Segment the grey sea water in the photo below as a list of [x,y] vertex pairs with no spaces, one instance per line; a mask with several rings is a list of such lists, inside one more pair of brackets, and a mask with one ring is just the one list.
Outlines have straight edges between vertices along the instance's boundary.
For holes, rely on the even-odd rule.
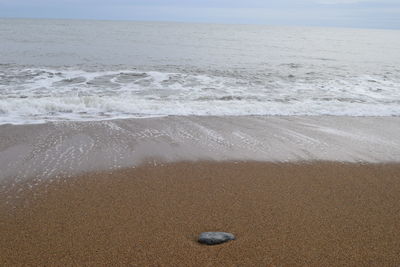
[[173,115],[315,115],[378,116],[400,116],[400,31],[333,28],[276,27],[255,25],[229,25],[168,23],[96,21],[0,19],[0,123],[31,123],[62,120],[91,120]]

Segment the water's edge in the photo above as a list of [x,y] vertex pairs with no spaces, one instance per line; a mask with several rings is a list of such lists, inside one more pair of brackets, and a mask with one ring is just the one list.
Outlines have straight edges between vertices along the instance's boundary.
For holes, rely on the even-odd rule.
[[22,180],[30,178],[43,179],[59,176],[69,176],[89,171],[109,170],[136,166],[149,160],[156,162],[168,162],[200,160],[247,160],[280,162],[313,161],[372,162],[400,162],[400,117],[345,117],[323,116],[308,117],[282,116],[229,116],[221,117],[211,116],[207,117],[191,116],[170,116],[159,118],[132,119],[86,122],[63,122],[29,125],[0,125],[0,182],[10,178],[17,180]]

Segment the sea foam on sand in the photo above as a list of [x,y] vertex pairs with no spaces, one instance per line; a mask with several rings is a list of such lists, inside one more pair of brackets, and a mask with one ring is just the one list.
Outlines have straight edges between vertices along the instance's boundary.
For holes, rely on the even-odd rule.
[[32,178],[44,179],[60,175],[69,176],[88,171],[109,170],[134,166],[151,161],[158,162],[189,161],[193,160],[244,161],[273,161],[277,162],[316,161],[375,162],[400,162],[400,117],[394,117],[292,117],[243,116],[223,117],[170,116],[159,118],[133,119],[90,122],[64,122],[30,125],[0,125],[1,134],[0,143],[0,181],[10,178],[21,180]]

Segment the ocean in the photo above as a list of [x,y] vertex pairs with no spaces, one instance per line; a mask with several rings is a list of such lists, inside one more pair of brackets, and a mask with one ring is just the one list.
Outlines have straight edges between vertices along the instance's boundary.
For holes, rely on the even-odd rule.
[[54,121],[88,121],[121,118],[143,118],[173,115],[184,116],[246,116],[257,115],[280,116],[400,116],[400,31],[392,30],[266,26],[256,25],[231,25],[145,22],[21,19],[0,19],[0,124],[27,124]]

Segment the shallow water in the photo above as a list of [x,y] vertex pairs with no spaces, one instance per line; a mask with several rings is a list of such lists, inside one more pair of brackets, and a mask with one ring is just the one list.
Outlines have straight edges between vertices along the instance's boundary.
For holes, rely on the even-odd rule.
[[400,31],[323,28],[277,27],[247,25],[223,25],[176,23],[153,23],[94,21],[1,19],[0,25],[0,123],[33,123],[62,120],[90,120],[177,115],[334,115],[361,116],[400,116]]
[[352,117],[318,116],[299,117],[291,116],[228,116],[220,117],[178,116],[170,116],[161,118],[131,119],[85,122],[59,122],[36,125],[0,125],[0,183],[9,179],[20,181],[32,178],[49,179],[59,176],[68,176],[90,171],[114,170],[128,167],[139,166],[145,163],[160,164],[167,162],[194,161],[202,160],[215,161],[303,162],[322,161],[376,163],[400,162],[400,117]]

